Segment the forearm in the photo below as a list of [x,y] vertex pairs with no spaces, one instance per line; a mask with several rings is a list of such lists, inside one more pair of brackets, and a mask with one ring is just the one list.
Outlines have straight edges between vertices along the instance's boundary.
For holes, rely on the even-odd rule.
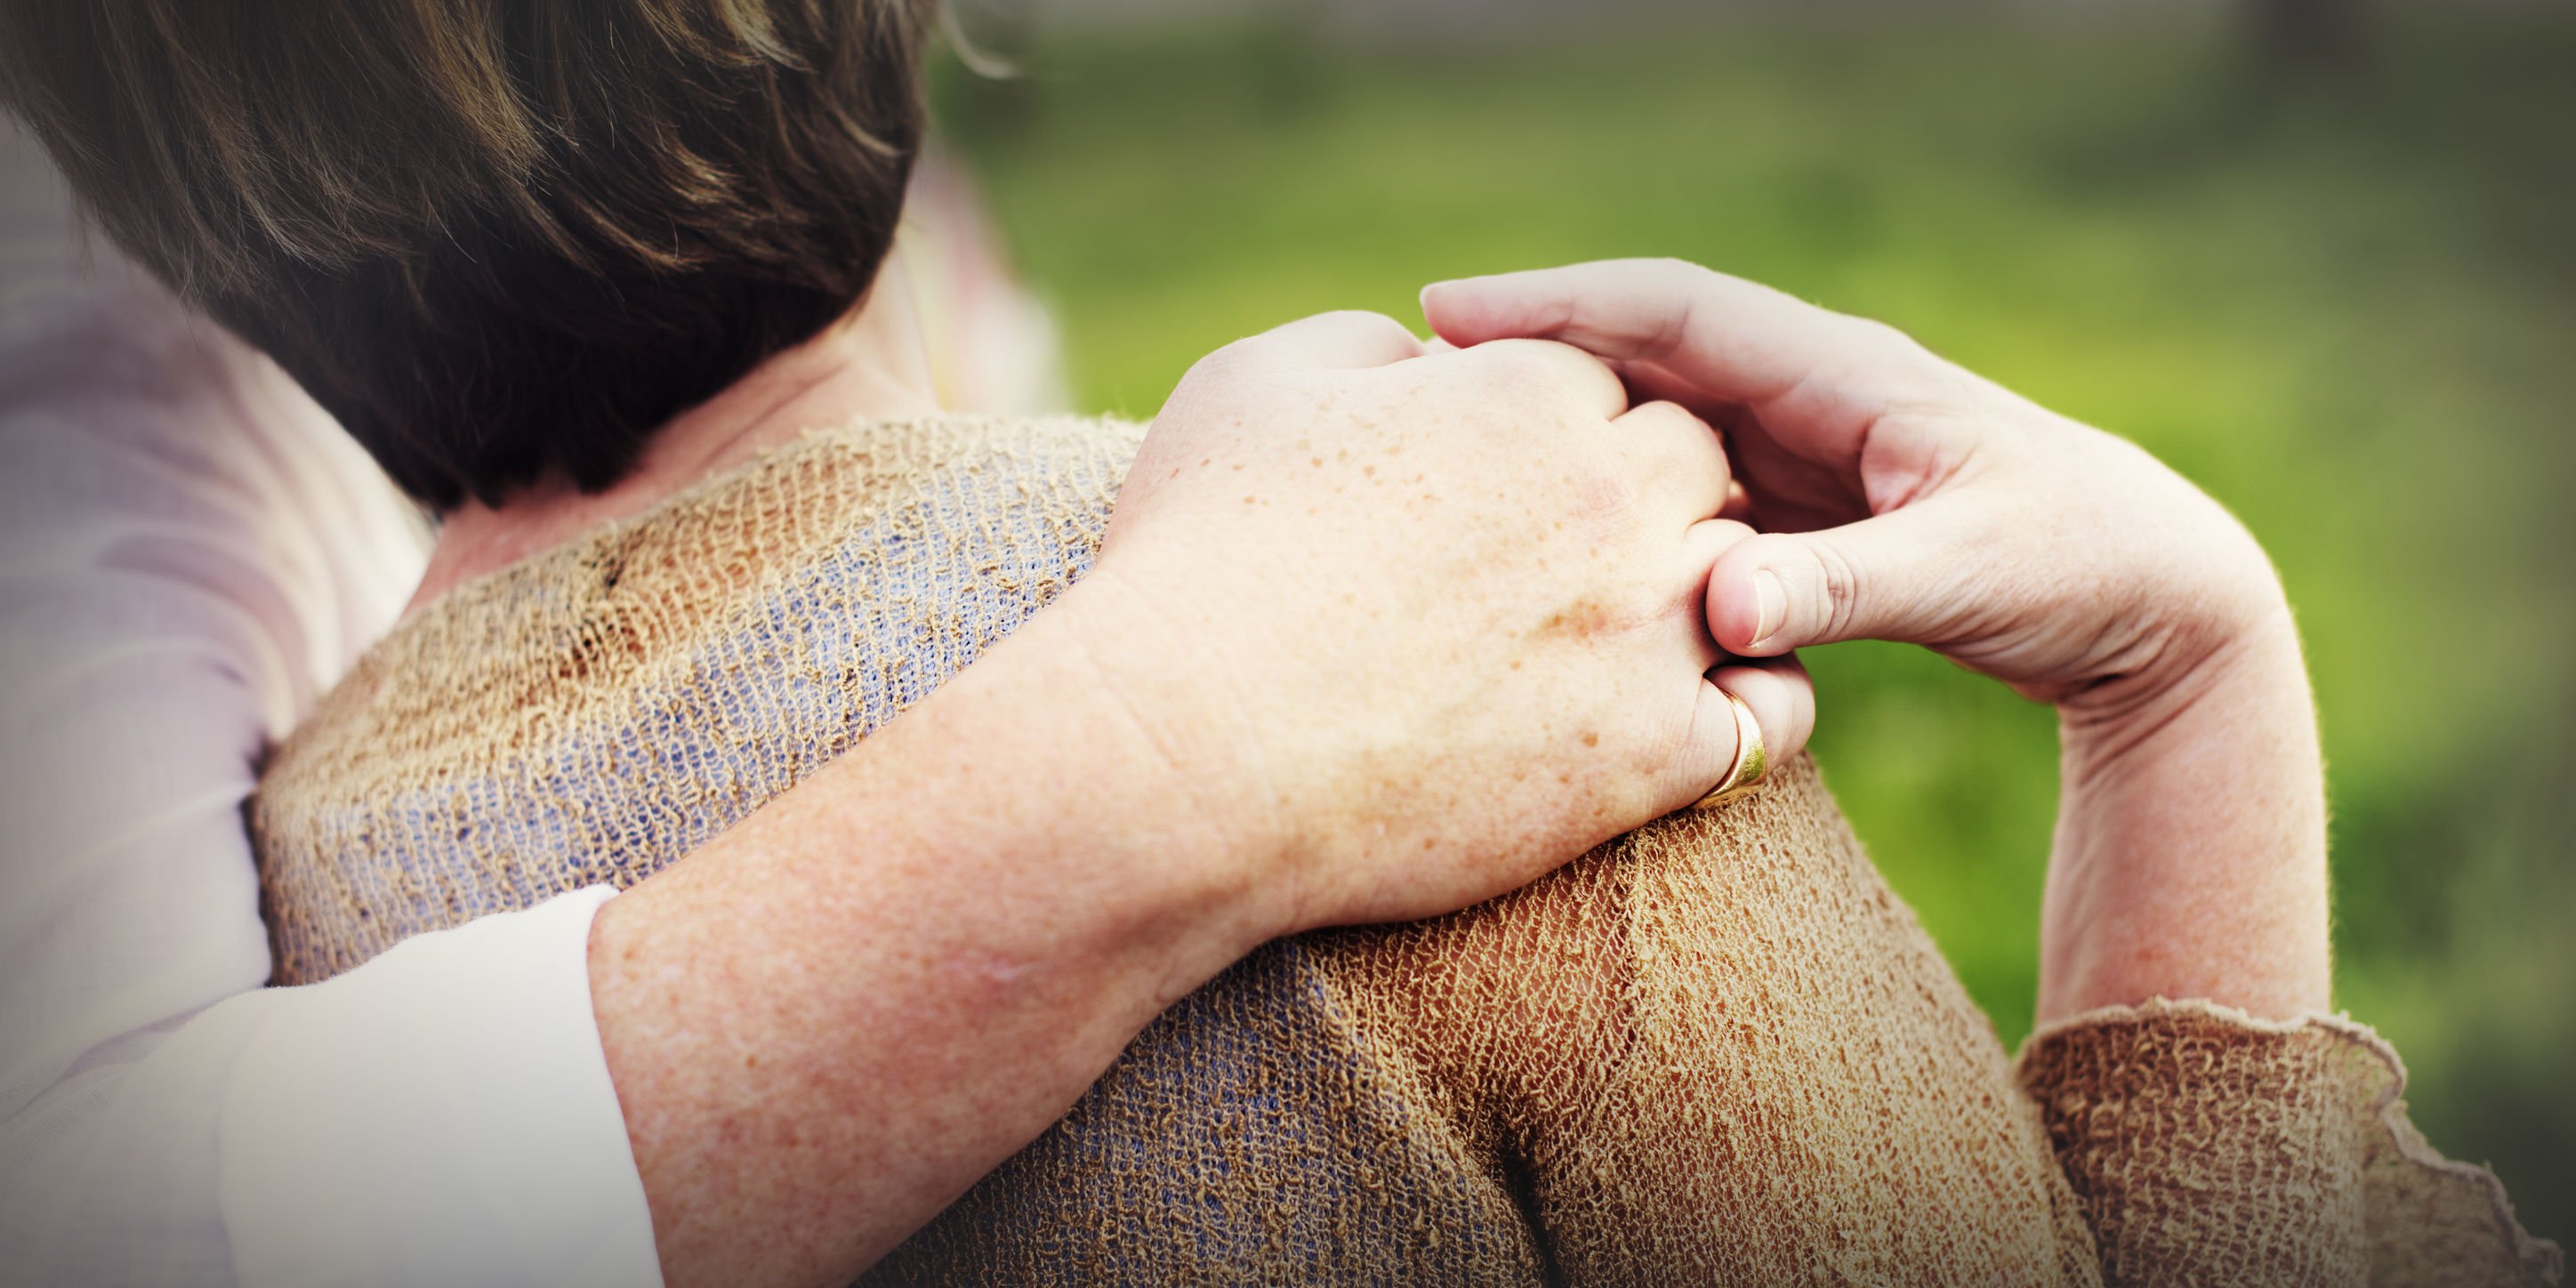
[[910,713],[728,835],[603,908],[592,937],[593,990],[601,1033],[650,1203],[669,1283],[845,1283],[1061,1115],[1151,1017],[1276,931],[1249,897],[1238,839],[1209,826],[1166,763],[1193,753],[1109,702],[1113,684],[1052,609]]
[[2152,997],[2209,999],[2261,1015],[2283,1017],[2322,1008],[2329,1000],[2328,913],[2323,775],[2313,705],[2293,623],[2284,606],[2150,698],[2110,709],[2072,705],[2064,709],[2061,809],[2046,890],[2038,1019],[2044,1023],[2107,1005],[2136,1004]]

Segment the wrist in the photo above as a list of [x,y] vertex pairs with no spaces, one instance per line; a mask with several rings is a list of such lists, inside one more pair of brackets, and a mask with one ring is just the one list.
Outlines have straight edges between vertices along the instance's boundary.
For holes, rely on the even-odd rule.
[[1088,760],[1108,779],[1092,790],[1129,803],[1111,821],[1122,845],[1145,836],[1159,837],[1165,864],[1185,863],[1208,890],[1203,897],[1244,926],[1243,952],[1270,938],[1306,929],[1298,893],[1287,879],[1296,842],[1233,673],[1212,661],[1203,624],[1171,619],[1112,568],[1096,568],[1014,636],[1033,666],[1023,682],[1058,715],[1068,734],[1059,753]]
[[[902,716],[705,846],[606,904],[592,923],[589,956],[593,1008],[669,1279],[732,1280],[749,1271],[792,1280],[844,1282],[1060,1116],[1152,1018],[1278,932],[1259,849],[1196,802],[1189,736],[1155,735],[1167,712],[1117,657],[1097,662],[1078,606],[1041,612]],[[815,1160],[872,1158],[861,1184]]]
[[2177,630],[2157,664],[2090,684],[2057,705],[2065,770],[2076,775],[2105,772],[2148,755],[2177,751],[2207,725],[2243,734],[2250,713],[2264,713],[2276,720],[2294,713],[2312,736],[2314,715],[2294,620],[2286,601],[2276,595],[2269,611]]
[[2257,675],[2277,682],[2284,656],[2296,675],[2299,647],[2287,596],[2264,550],[2233,516],[2178,476],[2168,477],[2189,499],[2165,508],[2175,519],[2139,529],[2151,538],[2136,560],[2148,570],[2109,578],[2110,584],[2130,586],[2129,606],[2113,618],[2133,623],[2107,668],[2058,697],[2061,726],[2073,740],[2116,745],[2171,719],[2215,693],[2236,688]]
[[2323,775],[2314,707],[2286,609],[2263,629],[2243,632],[2184,677],[2112,713],[2064,709],[2061,802],[2044,915],[2041,1019],[2048,1020],[2104,1005],[2201,996],[2269,1016],[2288,1016],[2326,1005],[2329,991]]

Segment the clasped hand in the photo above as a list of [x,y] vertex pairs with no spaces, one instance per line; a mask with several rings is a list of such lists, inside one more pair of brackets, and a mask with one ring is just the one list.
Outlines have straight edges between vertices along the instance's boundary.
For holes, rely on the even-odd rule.
[[1930,354],[1895,331],[1684,263],[1629,260],[1447,283],[1424,292],[1436,347],[1376,314],[1324,314],[1227,347],[1193,367],[1160,413],[1128,478],[1083,601],[1109,684],[1141,715],[1210,824],[1279,868],[1295,898],[1282,927],[1424,916],[1511,889],[1589,847],[1694,801],[1724,774],[1737,748],[1720,685],[1752,706],[1775,758],[1804,746],[1814,698],[1792,649],[1865,636],[1925,644],[2101,730],[2165,717],[2246,641],[2286,624],[2286,604],[2261,550],[2220,506],[2138,448],[2044,410]]
[[1767,657],[1808,646],[1871,637],[1926,645],[2031,697],[2107,718],[2155,701],[2287,608],[2276,578],[2255,540],[2211,498],[2133,444],[2048,411],[1932,354],[1892,327],[1814,307],[1764,287],[1677,261],[1615,261],[1435,285],[1425,291],[1424,311],[1440,336],[1464,346],[1509,336],[1557,339],[1603,356],[1637,389],[1678,401],[1722,427],[1759,536],[1730,546],[1715,567],[1708,610],[1717,641],[1736,654]]
[[[1175,782],[1190,783],[1227,848],[1276,867],[1257,887],[1289,890],[1280,927],[1415,918],[1482,901],[1707,793],[1735,757],[1737,725],[1711,670],[1727,659],[1710,638],[1703,608],[1709,567],[1751,532],[1717,515],[1727,499],[1729,470],[1715,430],[1670,401],[1636,404],[1601,360],[1559,343],[1517,340],[1433,352],[1393,319],[1346,312],[1296,322],[1221,350],[1197,364],[1172,393],[1129,472],[1094,570],[1060,608],[1079,608],[1106,686],[1132,695],[1123,706],[1150,726]],[[1810,698],[1803,676],[1787,661],[1715,671],[1753,707],[1778,755],[1802,743]]]

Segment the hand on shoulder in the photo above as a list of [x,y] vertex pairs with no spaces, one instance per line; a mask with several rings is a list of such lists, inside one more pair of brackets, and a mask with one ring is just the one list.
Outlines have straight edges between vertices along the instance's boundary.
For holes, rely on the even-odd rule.
[[[1161,734],[1173,770],[1263,863],[1281,865],[1292,902],[1284,928],[1434,915],[1513,889],[1594,845],[1699,798],[1727,773],[1737,750],[1733,712],[1706,674],[1723,660],[1700,611],[1710,565],[1750,530],[1717,516],[1727,496],[1728,462],[1711,427],[1669,401],[1635,405],[1607,365],[1566,345],[1529,341],[1434,352],[1384,316],[1343,313],[1306,319],[1219,350],[1188,373],[1157,418],[1123,489],[1095,571],[1057,606],[1089,636],[1102,681]],[[1776,756],[1795,752],[1811,719],[1805,678],[1784,660],[1757,681],[1736,677]]]

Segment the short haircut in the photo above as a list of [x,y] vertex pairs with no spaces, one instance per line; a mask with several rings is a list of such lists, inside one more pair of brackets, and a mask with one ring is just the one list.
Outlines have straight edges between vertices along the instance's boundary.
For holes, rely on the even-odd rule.
[[107,235],[167,282],[280,362],[418,499],[445,509],[471,495],[489,502],[551,470],[595,491],[624,475],[652,430],[833,321],[864,296],[890,246],[922,127],[920,62],[936,0],[8,0],[0,5],[0,97],[37,131]]

